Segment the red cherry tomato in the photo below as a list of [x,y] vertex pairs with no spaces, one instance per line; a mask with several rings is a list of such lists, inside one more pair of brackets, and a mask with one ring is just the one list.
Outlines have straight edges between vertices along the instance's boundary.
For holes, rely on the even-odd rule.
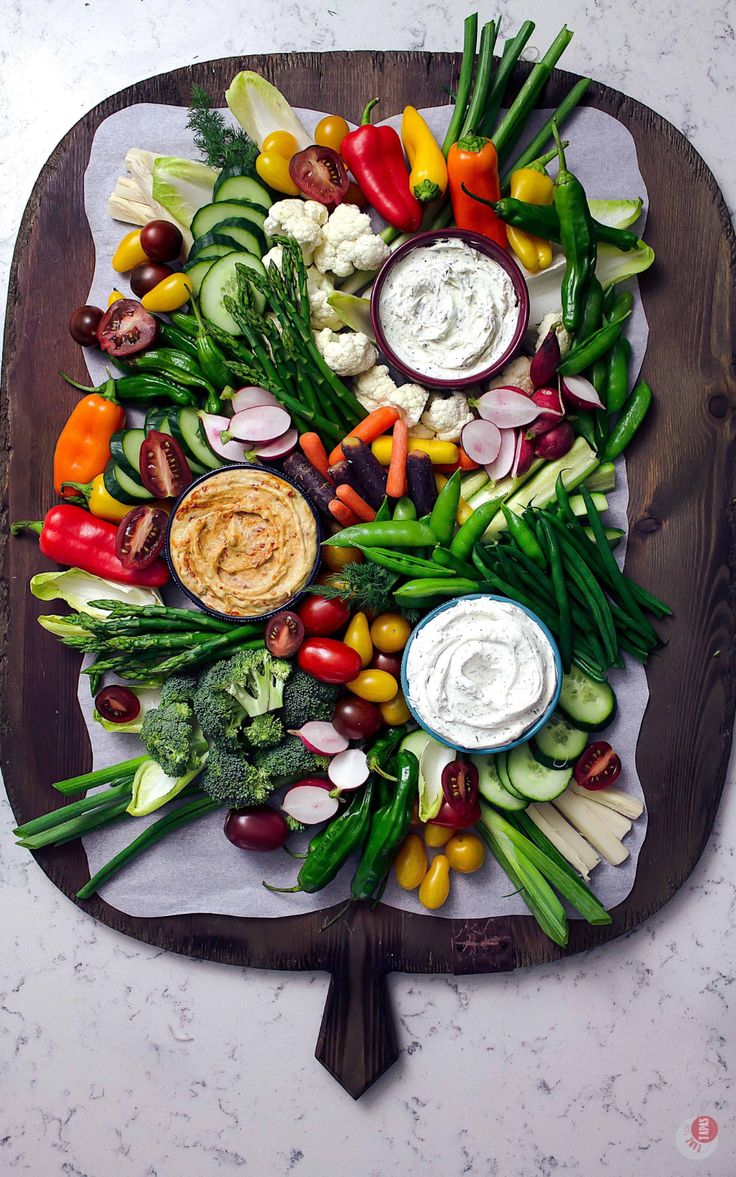
[[87,304],[77,308],[72,314],[69,323],[69,331],[75,342],[84,347],[97,345],[98,341],[97,334],[97,329],[103,317],[104,313],[102,308]]
[[373,703],[353,695],[349,695],[338,700],[333,711],[332,722],[338,732],[348,740],[357,740],[368,739],[377,733],[382,725],[383,721],[379,707]]
[[228,840],[241,849],[257,851],[271,851],[283,846],[289,835],[289,828],[281,813],[267,805],[255,807],[229,810],[223,829]]
[[298,607],[297,611],[307,635],[327,636],[346,626],[350,616],[350,611],[344,600],[337,598],[329,598],[315,594],[308,594]]
[[123,357],[138,353],[153,344],[158,334],[158,322],[137,300],[123,298],[115,301],[104,314],[97,328],[97,339],[102,350],[115,357]]
[[95,698],[95,707],[98,713],[109,722],[122,724],[131,722],[139,715],[141,707],[140,700],[130,689],[120,685],[111,685],[102,689]]
[[309,198],[326,205],[337,205],[343,200],[348,191],[350,181],[344,162],[338,153],[331,147],[315,145],[296,153],[289,161],[289,173],[292,180],[303,193]]
[[161,282],[170,277],[173,272],[169,266],[156,261],[148,261],[140,264],[133,269],[128,277],[132,291],[138,298],[142,298]]
[[287,610],[279,613],[267,621],[264,636],[266,647],[270,653],[279,658],[287,658],[293,655],[300,647],[305,637],[305,627],[300,617],[293,611]]
[[400,682],[402,659],[401,654],[387,654],[376,650],[370,664],[372,668],[382,670],[390,674]]
[[622,770],[621,760],[607,741],[597,741],[590,744],[580,756],[574,767],[574,776],[578,785],[592,791],[604,788],[614,783],[618,778]]
[[119,523],[116,539],[116,554],[125,568],[146,568],[156,560],[164,543],[169,518],[164,510],[147,505],[132,508]]
[[307,639],[300,648],[297,657],[299,667],[319,681],[334,684],[343,684],[354,680],[361,671],[361,662],[360,655],[344,643],[328,637],[313,637]]
[[163,219],[157,219],[150,222],[141,229],[140,236],[140,244],[147,256],[154,261],[161,262],[168,262],[176,260],[180,255],[183,243],[183,237],[181,231],[172,223]]
[[159,499],[178,496],[192,481],[192,475],[185,455],[179,443],[170,435],[152,429],[143,440],[140,451],[140,473],[144,486],[154,497]]

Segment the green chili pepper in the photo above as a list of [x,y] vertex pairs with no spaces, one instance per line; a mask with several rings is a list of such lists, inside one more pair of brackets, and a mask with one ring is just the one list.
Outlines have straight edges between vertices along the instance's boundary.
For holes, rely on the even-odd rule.
[[631,313],[631,310],[609,321],[602,327],[579,345],[573,348],[558,367],[558,373],[563,376],[577,374],[594,363],[608,352],[620,335],[625,321]]
[[607,389],[607,397],[605,403],[609,414],[617,413],[621,410],[626,400],[628,389],[629,361],[631,353],[631,346],[629,342],[623,335],[615,343],[608,356],[606,377]]
[[367,752],[367,758],[368,766],[371,772],[379,772],[385,769],[388,763],[407,731],[406,724],[395,727],[389,728],[376,740]]
[[445,579],[438,577],[435,579],[415,579],[408,581],[395,590],[393,595],[399,605],[410,607],[419,604],[419,601],[430,600],[436,597],[453,597],[487,591],[486,587],[480,581],[455,577]]
[[566,267],[562,282],[562,298],[563,324],[567,330],[576,331],[581,325],[584,298],[595,270],[597,250],[592,221],[584,188],[578,179],[567,169],[564,151],[556,125],[553,121],[552,128],[558,151],[559,167],[553,192],[553,203],[560,219],[560,238],[566,260]]
[[[373,522],[381,522],[391,518],[391,510],[388,498],[385,495],[375,515]],[[396,518],[395,512],[393,517]]]
[[[183,388],[154,375],[141,374],[137,376],[122,377],[114,381],[115,396],[118,400],[133,403],[147,404],[161,400],[167,400],[181,406],[193,406],[197,404],[197,398],[191,390]],[[88,393],[101,392],[108,387],[109,381],[97,387],[88,386],[76,381],[65,373],[59,372],[63,379],[73,387]]]
[[418,795],[419,761],[410,750],[401,750],[397,758],[397,783],[393,796],[388,803],[377,810],[371,819],[369,833],[351,885],[351,899],[358,900],[374,898],[390,867],[411,822],[413,804]]
[[342,529],[339,533],[322,542],[326,545],[342,547],[364,545],[368,547],[411,548],[434,547],[437,541],[434,533],[427,523],[416,520],[385,520],[359,524]]
[[367,547],[356,543],[356,546],[369,561],[406,577],[455,577],[455,572],[450,569],[439,568],[431,560],[389,549]]
[[547,569],[547,560],[535,534],[525,521],[503,504],[502,509],[509,533],[521,551],[541,569]]
[[185,313],[180,311],[171,313],[170,318],[173,324],[181,331],[193,339],[197,334],[199,327],[196,316],[192,313]]
[[578,334],[581,343],[597,331],[601,327],[603,314],[603,288],[597,277],[593,274],[583,303],[582,318]]
[[405,496],[398,500],[394,509],[393,516],[393,520],[414,520],[417,518],[415,505],[411,499]]
[[174,349],[189,355],[196,360],[197,356],[197,348],[195,343],[188,334],[178,328],[172,323],[161,320],[157,320],[159,324],[158,340],[164,347]]
[[469,557],[475,544],[480,541],[486,530],[498,512],[501,500],[491,500],[479,506],[460,527],[449,546],[450,552],[455,556],[463,560]]
[[[535,205],[510,197],[505,197],[495,202],[489,202],[499,218],[508,224],[552,242],[561,243],[560,218],[554,206]],[[638,248],[638,238],[635,232],[605,225],[597,220],[592,221],[593,235],[596,242],[610,244],[623,251],[628,251]]]
[[652,402],[652,392],[650,386],[642,379],[635,387],[617,421],[610,433],[601,455],[601,462],[612,461],[625,450],[645,418]]
[[471,564],[455,555],[452,551],[441,547],[436,547],[433,552],[431,559],[433,563],[447,569],[451,569],[457,574],[462,577],[471,579],[475,579],[475,573]]
[[270,891],[314,893],[322,889],[335,878],[340,869],[354,851],[364,844],[371,822],[371,809],[374,784],[370,777],[362,792],[356,793],[348,807],[327,826],[317,841],[313,839],[298,874],[296,884],[289,888],[274,887],[264,881],[263,885]]
[[461,491],[460,471],[456,470],[452,475],[439,493],[430,515],[429,526],[437,542],[447,548],[451,543]]

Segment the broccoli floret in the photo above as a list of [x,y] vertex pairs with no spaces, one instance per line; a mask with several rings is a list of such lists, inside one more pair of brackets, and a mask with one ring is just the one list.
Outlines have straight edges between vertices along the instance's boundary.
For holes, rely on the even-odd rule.
[[341,687],[321,682],[297,667],[292,673],[285,685],[283,695],[283,720],[286,730],[302,728],[303,724],[311,720],[330,721]]
[[201,675],[194,699],[194,709],[205,736],[209,742],[236,753],[245,746],[244,729],[249,718],[238,701],[224,689],[220,668],[221,664],[215,664]]
[[223,805],[235,808],[261,805],[274,790],[274,783],[267,772],[251,763],[241,755],[214,746],[209,753],[204,772],[199,782],[210,797]]
[[284,686],[291,672],[291,664],[286,661],[274,658],[267,650],[239,650],[225,665],[229,681],[225,689],[236,698],[248,715],[252,717],[280,708],[283,704],[283,696]]
[[275,787],[312,774],[324,771],[329,763],[329,759],[309,751],[297,736],[288,736],[278,745],[269,749],[256,751],[253,756],[253,763],[275,780]]
[[272,711],[253,718],[245,732],[249,745],[254,748],[268,748],[277,744],[284,738],[285,732],[282,722]]
[[197,686],[197,674],[175,674],[165,681],[161,689],[160,706],[167,706],[173,703],[182,703],[193,704],[194,697]]
[[169,776],[178,777],[200,765],[207,746],[192,708],[188,703],[179,701],[158,707],[146,713],[141,728],[141,738],[149,754]]

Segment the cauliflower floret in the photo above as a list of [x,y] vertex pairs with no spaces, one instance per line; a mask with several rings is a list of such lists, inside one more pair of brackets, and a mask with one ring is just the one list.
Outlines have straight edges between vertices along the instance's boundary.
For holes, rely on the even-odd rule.
[[328,296],[334,292],[334,286],[329,277],[318,270],[313,265],[307,268],[307,280],[310,309],[310,317],[311,325],[314,330],[330,329],[338,332],[344,325],[334,309],[328,302]]
[[300,246],[305,263],[311,263],[315,249],[322,243],[323,229],[328,219],[328,211],[325,206],[315,201],[305,201],[295,198],[280,201],[272,205],[265,222],[264,229],[266,236],[284,235],[294,238]]
[[410,438],[423,439],[427,440],[433,438],[434,436],[433,432],[420,422],[419,424],[412,426],[409,430],[409,434]]
[[490,381],[487,389],[509,386],[513,386],[520,389],[529,396],[533,395],[535,389],[529,374],[531,361],[529,357],[523,356],[517,356],[504,368],[500,374]]
[[274,245],[262,258],[262,262],[267,272],[272,261],[280,271],[282,269],[283,259],[283,247],[280,245]]
[[468,405],[467,397],[458,392],[446,397],[439,395],[432,396],[427,407],[421,418],[421,423],[439,440],[455,442],[459,440],[462,428],[472,420],[474,416]]
[[341,204],[333,211],[323,229],[321,244],[314,251],[314,264],[322,272],[330,272],[339,277],[347,277],[357,270],[373,271],[378,269],[390,254],[390,250],[381,237],[374,234],[369,217],[352,204]]
[[561,356],[564,357],[570,351],[572,344],[571,336],[562,323],[562,311],[545,315],[538,327],[535,351],[539,349],[550,330],[554,329],[559,343]]
[[418,425],[429,395],[425,389],[415,384],[395,385],[386,365],[375,365],[360,375],[354,385],[354,393],[360,404],[369,412],[383,406],[389,405],[396,408],[404,421],[410,428]]
[[339,334],[326,328],[315,333],[315,344],[328,365],[337,375],[344,377],[359,375],[374,366],[377,352],[369,337],[361,332],[346,331]]

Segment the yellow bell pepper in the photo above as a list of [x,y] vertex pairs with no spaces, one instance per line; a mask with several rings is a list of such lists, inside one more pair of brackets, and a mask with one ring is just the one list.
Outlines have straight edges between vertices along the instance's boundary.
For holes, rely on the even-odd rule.
[[142,297],[142,305],[148,311],[163,313],[167,313],[178,310],[190,299],[193,287],[190,279],[182,272],[175,272],[160,282]]
[[[543,168],[525,167],[512,172],[510,183],[510,194],[512,198],[536,205],[548,205],[552,204],[554,183]],[[533,274],[550,267],[552,260],[552,249],[550,243],[530,233],[508,225],[507,230],[508,243],[524,267]]]
[[403,113],[401,131],[402,142],[411,168],[410,186],[414,196],[423,204],[433,201],[444,195],[448,182],[447,164],[441,149],[424,119],[413,106],[406,106]]
[[[458,460],[458,446],[454,443],[433,439],[413,438],[409,437],[408,452],[417,451],[426,452],[434,465],[455,465]],[[392,446],[392,437],[387,434],[376,439],[372,444],[372,452],[381,465],[388,466],[391,460]]]
[[141,245],[141,230],[137,229],[126,234],[120,242],[112,258],[112,268],[119,273],[128,272],[143,262],[149,260]]

